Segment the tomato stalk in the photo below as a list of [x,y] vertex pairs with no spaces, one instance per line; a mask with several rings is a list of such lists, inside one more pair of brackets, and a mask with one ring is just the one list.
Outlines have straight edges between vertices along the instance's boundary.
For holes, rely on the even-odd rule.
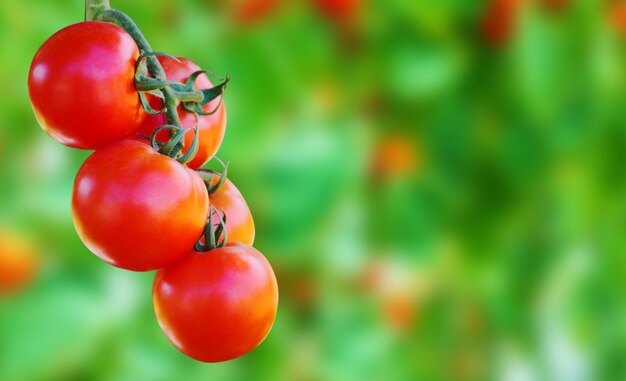
[[[219,248],[224,247],[228,241],[228,233],[226,227],[226,222],[227,218],[223,209],[220,214],[213,206],[209,206],[209,216],[202,237],[194,246],[194,250],[200,252],[207,252]],[[219,217],[219,222],[216,227],[213,221],[213,216],[216,215]]]
[[[205,184],[209,195],[210,196],[217,192],[224,184],[227,178],[228,164],[224,164],[218,157],[214,157],[223,167],[222,173],[219,173],[213,170],[209,169],[200,169],[196,170],[197,175],[198,174]],[[217,183],[213,184],[213,182],[217,177],[218,179]]]
[[[121,11],[111,8],[109,0],[86,0],[85,4],[85,14],[86,20],[101,21],[110,22],[119,26],[125,30],[135,41],[140,51],[148,53],[154,52],[143,34],[138,27],[130,17]],[[176,126],[181,126],[180,119],[176,108],[178,100],[174,91],[168,85],[160,89],[163,95],[163,105],[165,112],[167,123]],[[166,75],[164,70],[157,58],[153,55],[148,55],[146,58],[147,67],[150,74],[159,81],[166,81]]]

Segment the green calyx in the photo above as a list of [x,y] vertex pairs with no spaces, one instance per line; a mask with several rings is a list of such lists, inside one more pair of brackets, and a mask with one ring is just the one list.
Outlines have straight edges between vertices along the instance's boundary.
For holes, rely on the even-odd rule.
[[[220,213],[212,206],[210,206],[208,219],[202,237],[194,246],[194,250],[201,252],[207,252],[214,249],[224,247],[228,241],[228,235],[226,225],[227,218],[223,208]],[[219,223],[215,226],[213,219],[214,214],[219,217]]]
[[[156,150],[160,153],[176,160],[182,164],[185,164],[193,160],[198,151],[199,146],[198,117],[196,114],[196,124],[193,130],[194,132],[194,138],[191,145],[185,154],[183,153],[184,147],[184,138],[188,130],[177,126],[168,124],[157,127],[149,138],[152,146]],[[167,130],[170,137],[167,141],[162,142],[157,139],[158,135],[162,130]]]
[[[223,164],[225,163],[218,158],[214,157],[222,166],[223,169],[221,173],[215,171],[210,169],[199,169],[195,171],[201,178],[205,184],[209,195],[210,196],[216,193],[224,184],[227,178],[228,167],[229,163]],[[214,184],[213,183],[216,178],[220,179]]]
[[[223,94],[229,79],[220,80],[220,84],[208,89],[195,89],[197,77],[202,74],[218,77],[209,71],[201,70],[194,73],[183,83],[167,80],[165,71],[157,57],[162,56],[167,57],[175,61],[180,62],[178,58],[159,52],[153,51],[145,37],[130,17],[121,11],[111,8],[109,0],[85,0],[85,20],[110,22],[122,28],[133,38],[141,53],[137,60],[135,70],[135,86],[141,103],[146,112],[152,115],[165,114],[166,124],[156,129],[151,138],[152,144],[159,152],[174,158],[183,164],[192,160],[198,151],[198,121],[199,115],[211,115],[217,111],[222,101],[212,110],[206,112],[202,107]],[[195,114],[196,118],[195,134],[193,142],[185,154],[181,153],[184,149],[184,135],[186,131],[182,128],[178,108],[179,103],[184,110]],[[156,140],[156,133],[164,129],[168,130],[170,139],[166,143],[161,143]],[[148,99],[148,94],[158,97],[162,100],[162,107],[157,110],[152,107]]]

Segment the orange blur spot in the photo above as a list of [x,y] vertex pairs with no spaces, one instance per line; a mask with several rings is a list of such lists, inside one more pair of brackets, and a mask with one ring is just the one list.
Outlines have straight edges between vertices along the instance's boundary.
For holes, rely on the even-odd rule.
[[618,33],[623,36],[626,36],[626,3],[622,2],[612,2],[609,7],[609,15],[610,21]]
[[373,170],[375,176],[389,177],[400,176],[405,176],[410,174],[417,170],[422,161],[417,148],[417,144],[410,136],[389,136],[382,140],[375,149],[373,161]]
[[32,281],[37,271],[38,265],[38,259],[33,245],[24,238],[7,231],[0,231],[0,293],[14,293],[21,290]]

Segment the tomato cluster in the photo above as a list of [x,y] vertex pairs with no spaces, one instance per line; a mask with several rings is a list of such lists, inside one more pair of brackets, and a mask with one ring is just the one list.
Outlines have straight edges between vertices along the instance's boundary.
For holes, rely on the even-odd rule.
[[251,351],[264,340],[273,324],[277,312],[278,290],[274,272],[265,257],[253,247],[255,228],[251,213],[241,193],[226,176],[226,165],[222,174],[202,167],[216,154],[223,140],[226,126],[226,109],[222,97],[227,79],[216,85],[208,78],[208,73],[187,59],[153,52],[130,18],[119,11],[111,9],[106,1],[88,20],[62,29],[45,41],[34,57],[28,77],[30,100],[39,124],[52,138],[69,147],[94,150],[77,172],[72,198],[72,216],[78,235],[88,249],[107,263],[126,270],[139,271],[157,270],[153,286],[153,302],[157,320],[167,337],[180,351],[197,360],[211,362],[230,360]]

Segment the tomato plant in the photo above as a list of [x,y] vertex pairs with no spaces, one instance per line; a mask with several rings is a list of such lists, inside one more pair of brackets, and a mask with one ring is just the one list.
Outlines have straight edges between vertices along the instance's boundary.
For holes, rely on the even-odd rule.
[[160,268],[172,262],[188,251],[200,237],[207,218],[208,196],[204,183],[196,173],[172,159],[155,151],[148,145],[128,139],[113,143],[95,151],[84,163],[77,174],[72,199],[72,213],[76,229],[83,242],[93,253],[114,266],[136,271],[145,271]]
[[[219,97],[201,107],[205,111],[209,112],[215,109],[214,113],[210,115],[199,115],[198,123],[199,143],[198,153],[187,165],[191,168],[196,169],[201,167],[216,154],[223,140],[226,126],[226,110],[224,104]],[[184,83],[192,73],[202,69],[191,61],[181,57],[177,58],[179,62],[167,57],[157,57],[165,70],[167,80]],[[190,129],[185,136],[185,153],[191,144],[194,136],[193,128],[197,122],[194,114],[186,111],[180,104],[178,110],[182,127]],[[155,128],[167,123],[165,113],[153,115],[148,115],[140,127],[140,132],[146,135],[151,135]],[[213,87],[213,84],[205,74],[198,76],[195,85],[197,89]],[[162,106],[162,102],[157,96],[147,95],[152,107],[159,110]],[[166,141],[168,138],[166,130],[158,134],[159,141]]]
[[[223,140],[226,126],[226,110],[222,98],[229,77],[214,86],[205,71],[189,60],[154,51],[130,17],[110,7],[109,0],[85,0],[85,22],[67,27],[49,38],[34,56],[29,75],[30,98],[38,122],[51,137],[70,147],[96,150],[85,161],[76,175],[71,202],[73,222],[80,239],[95,255],[113,266],[134,271],[158,270],[153,291],[156,316],[167,336],[176,347],[193,358],[208,362],[223,361],[238,357],[252,350],[263,341],[272,326],[277,312],[278,290],[273,270],[263,255],[249,245],[254,242],[255,228],[251,213],[241,193],[226,177],[226,165],[222,175],[200,168],[216,154]],[[28,275],[31,267],[6,256],[0,239],[0,289],[6,284],[15,285]]]
[[239,243],[229,243],[223,247],[204,252],[193,251],[172,265],[158,271],[155,278],[153,288],[153,300],[156,317],[162,329],[170,341],[182,352],[195,359],[206,362],[216,362],[229,360],[244,355],[259,345],[269,333],[275,319],[278,303],[278,290],[275,275],[270,265],[262,254],[250,246]]
[[144,115],[137,92],[134,87],[135,64],[139,53],[137,46],[130,35],[120,27],[109,23],[94,21],[88,21],[69,26],[59,31],[49,38],[39,49],[32,62],[28,78],[29,95],[36,118],[42,128],[55,140],[70,147],[85,149],[95,149],[107,143],[121,139],[136,131]]

